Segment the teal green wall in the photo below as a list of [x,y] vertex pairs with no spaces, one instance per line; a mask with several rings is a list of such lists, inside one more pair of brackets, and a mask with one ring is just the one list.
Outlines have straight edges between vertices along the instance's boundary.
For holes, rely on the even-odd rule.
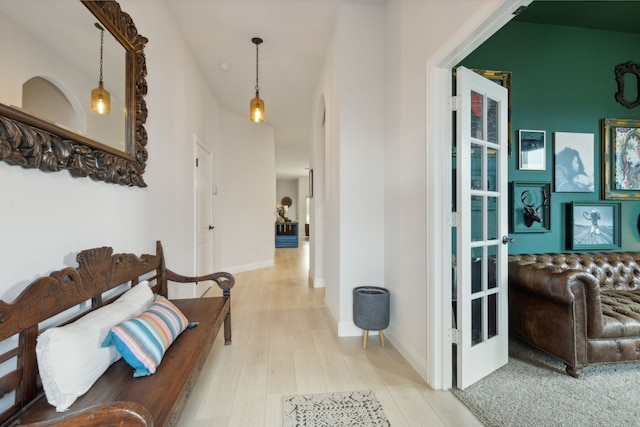
[[[615,101],[614,95],[617,90],[614,72],[615,65],[629,61],[640,64],[640,35],[515,22],[507,25],[461,62],[466,68],[512,71],[512,154],[509,160],[509,182],[549,182],[553,191],[553,132],[594,133],[595,193],[552,193],[551,222],[551,233],[510,233],[516,240],[510,246],[510,253],[558,252],[568,251],[566,234],[567,210],[571,201],[590,201],[601,200],[601,141],[600,122],[601,118],[640,119],[640,106],[629,110]],[[519,129],[546,130],[546,171],[519,171],[518,166],[517,133]],[[640,237],[637,226],[640,209],[640,201],[621,201],[621,250],[640,250]]]

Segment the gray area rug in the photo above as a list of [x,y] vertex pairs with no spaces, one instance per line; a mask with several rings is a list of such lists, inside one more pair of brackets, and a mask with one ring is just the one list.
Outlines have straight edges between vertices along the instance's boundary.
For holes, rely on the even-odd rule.
[[358,391],[354,392],[284,396],[284,427],[369,427],[390,426],[381,404],[373,391]]
[[518,340],[511,338],[509,363],[463,391],[454,389],[454,393],[486,426],[522,426],[640,426],[640,364],[634,363],[589,366],[583,369],[579,380],[565,374],[563,362]]

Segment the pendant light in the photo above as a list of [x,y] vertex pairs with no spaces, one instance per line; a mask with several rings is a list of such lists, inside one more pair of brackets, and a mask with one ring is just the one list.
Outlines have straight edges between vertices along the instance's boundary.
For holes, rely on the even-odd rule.
[[91,91],[91,109],[93,113],[104,115],[110,114],[110,95],[108,91],[104,89],[103,82],[103,57],[104,35],[104,29],[99,23],[94,24],[101,32],[100,53],[99,86]]
[[256,37],[252,38],[252,42],[256,45],[256,84],[255,88],[256,92],[255,97],[250,102],[250,120],[256,123],[260,123],[264,122],[265,115],[264,106],[264,102],[259,96],[259,54],[258,47],[264,41],[260,38]]

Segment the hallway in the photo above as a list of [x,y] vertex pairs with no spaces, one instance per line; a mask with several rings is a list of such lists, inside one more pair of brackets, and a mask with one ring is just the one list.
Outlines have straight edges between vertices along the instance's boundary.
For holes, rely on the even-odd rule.
[[378,336],[371,336],[366,350],[362,349],[362,337],[338,338],[324,306],[324,290],[308,287],[308,261],[309,241],[301,239],[299,248],[276,248],[274,267],[235,274],[236,283],[232,291],[232,345],[224,347],[220,332],[182,414],[179,425],[185,427],[235,427],[282,426],[283,395],[363,390],[374,389],[392,426],[481,426],[479,422],[457,398],[448,392],[431,390],[415,371],[393,347],[392,336],[385,340],[386,348],[381,348]]

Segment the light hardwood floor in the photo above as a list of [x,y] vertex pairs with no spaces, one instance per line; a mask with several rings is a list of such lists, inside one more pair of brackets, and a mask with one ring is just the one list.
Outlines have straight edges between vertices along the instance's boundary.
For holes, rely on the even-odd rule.
[[308,241],[302,239],[299,248],[276,248],[274,267],[236,274],[236,283],[232,291],[232,344],[224,347],[220,332],[187,403],[179,423],[183,427],[267,427],[283,425],[283,395],[364,390],[374,390],[382,404],[392,426],[478,426],[482,425],[451,392],[431,390],[393,346],[392,338],[388,336],[383,349],[377,336],[370,336],[367,349],[362,349],[362,337],[337,338],[324,304],[324,290],[308,287]]

